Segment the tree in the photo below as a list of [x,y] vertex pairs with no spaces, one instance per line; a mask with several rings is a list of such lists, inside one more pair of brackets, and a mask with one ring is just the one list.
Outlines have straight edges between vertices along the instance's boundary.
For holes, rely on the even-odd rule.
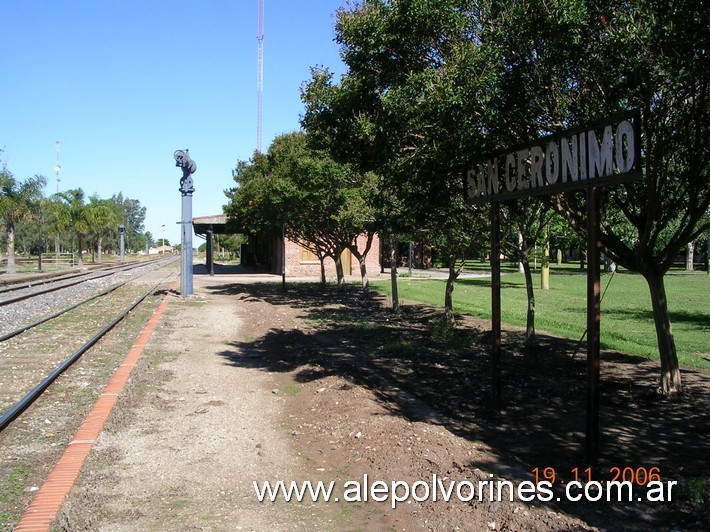
[[289,238],[315,254],[321,263],[321,281],[325,282],[324,260],[329,257],[335,261],[339,285],[344,282],[341,254],[349,247],[361,261],[361,272],[363,276],[363,286],[367,286],[364,259],[369,249],[357,250],[356,235],[371,232],[367,196],[373,194],[373,176],[361,176],[349,166],[337,163],[324,152],[309,147],[305,133],[297,132],[279,136],[273,142],[266,155],[256,154],[250,163],[240,162],[233,174],[237,186],[224,192],[231,199],[225,210],[237,230],[280,237],[283,232]]
[[5,226],[6,236],[7,273],[16,273],[15,252],[15,229],[18,224],[32,217],[36,206],[42,198],[42,190],[46,183],[46,179],[40,175],[28,179],[23,182],[18,182],[4,166],[0,171],[0,221]]
[[102,263],[102,242],[106,233],[115,231],[118,224],[118,215],[109,200],[102,200],[96,196],[91,196],[89,204],[84,208],[83,217],[87,225],[88,233],[93,238],[92,247],[92,258],[95,250],[98,254],[98,262]]
[[221,235],[219,241],[222,249],[238,257],[241,251],[241,246],[248,240],[244,234],[239,233],[235,234]]
[[[118,223],[125,225],[125,231],[124,236],[127,249],[134,250],[139,250],[145,248],[145,238],[142,234],[144,230],[144,225],[146,214],[146,208],[140,204],[139,200],[132,199],[124,197],[122,193],[118,193],[113,195],[108,201],[113,205],[118,217]],[[112,236],[112,245],[118,247],[116,236]]]
[[[602,190],[601,243],[612,260],[644,276],[649,287],[661,361],[661,391],[666,394],[681,391],[681,380],[663,278],[680,250],[710,227],[707,215],[710,197],[708,133],[710,129],[710,51],[705,1],[684,0],[670,4],[659,0],[638,0],[622,3],[577,0],[551,3],[541,1],[495,3],[483,38],[499,57],[501,89],[499,126],[506,127],[506,117],[527,116],[529,123],[525,136],[557,131],[631,108],[641,109],[643,176],[641,182]],[[582,235],[585,227],[584,200],[576,193],[553,198],[553,204]]]
[[61,250],[62,236],[70,225],[70,216],[68,206],[57,193],[48,198],[44,211],[48,229],[48,235],[54,238],[55,248],[55,253],[59,254]]
[[85,195],[83,189],[79,188],[59,193],[57,196],[64,202],[69,220],[69,224],[77,240],[77,248],[78,254],[77,263],[80,267],[83,266],[83,259],[82,255],[83,247],[83,239],[89,232],[89,226],[85,217]]
[[532,348],[538,344],[535,329],[535,314],[536,310],[533,280],[530,265],[530,255],[535,245],[547,231],[555,212],[544,207],[538,200],[524,199],[505,205],[501,210],[502,225],[512,229],[512,237],[502,240],[501,245],[506,252],[516,258],[522,266],[525,279],[527,302],[525,345]]
[[[331,72],[315,68],[304,92],[306,108],[302,124],[319,146],[327,149],[337,160],[356,165],[362,171],[372,171],[381,177],[380,193],[384,207],[380,211],[380,227],[392,235],[426,231],[447,258],[450,274],[445,293],[446,318],[452,321],[451,295],[459,270],[455,265],[457,257],[478,237],[472,228],[480,218],[479,211],[463,204],[461,178],[466,167],[486,152],[486,141],[480,119],[492,94],[489,61],[479,45],[476,2],[447,0],[386,2],[370,0],[339,10],[335,40],[341,44],[341,55],[349,70],[336,85]],[[396,278],[393,274],[393,294],[396,287]]]

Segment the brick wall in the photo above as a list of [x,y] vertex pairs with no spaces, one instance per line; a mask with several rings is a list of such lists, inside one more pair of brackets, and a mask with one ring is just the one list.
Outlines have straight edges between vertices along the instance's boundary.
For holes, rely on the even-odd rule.
[[[286,277],[320,276],[320,263],[315,255],[309,253],[296,243],[286,239]],[[379,235],[375,234],[374,238],[366,260],[366,265],[368,276],[378,275],[380,271],[379,257],[380,249],[380,242]],[[343,255],[343,266],[345,275],[360,278],[360,268],[358,260],[347,250]],[[328,257],[325,261],[326,278],[333,280],[336,276],[335,262]],[[367,238],[362,234],[358,239],[358,250],[364,250]],[[280,261],[280,249],[277,255]]]

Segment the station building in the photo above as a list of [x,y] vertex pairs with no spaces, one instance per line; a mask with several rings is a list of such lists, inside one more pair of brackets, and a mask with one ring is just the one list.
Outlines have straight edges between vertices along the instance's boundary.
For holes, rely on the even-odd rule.
[[[317,256],[297,243],[287,238],[251,234],[247,236],[247,242],[241,246],[241,266],[274,274],[283,274],[284,264],[286,275],[292,277],[319,277],[321,273],[321,266]],[[192,218],[194,233],[205,238],[207,243],[207,266],[212,272],[213,258],[213,242],[215,234],[228,234],[226,214]],[[381,272],[382,243],[379,235],[375,234],[365,262],[369,276]],[[346,249],[341,256],[345,276],[360,276],[359,260]],[[327,278],[336,277],[336,269],[334,260],[327,258],[324,264]],[[365,250],[367,237],[361,234],[358,238],[358,249]]]

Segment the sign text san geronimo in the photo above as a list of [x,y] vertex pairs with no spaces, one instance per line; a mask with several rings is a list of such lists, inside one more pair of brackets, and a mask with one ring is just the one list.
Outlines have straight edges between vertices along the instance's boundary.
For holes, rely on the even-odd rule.
[[465,177],[465,188],[466,198],[469,203],[479,203],[509,199],[536,194],[552,194],[587,186],[600,186],[634,180],[640,177],[640,156],[639,117],[638,113],[626,113],[592,125],[550,136],[529,144],[503,152],[469,170]]

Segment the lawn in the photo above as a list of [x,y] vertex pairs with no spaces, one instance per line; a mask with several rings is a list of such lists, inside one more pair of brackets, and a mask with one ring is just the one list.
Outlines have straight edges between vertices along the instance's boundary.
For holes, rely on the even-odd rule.
[[[611,278],[611,274],[601,274],[602,291],[609,285],[602,302],[601,341],[603,348],[658,360],[657,343],[647,282],[639,275],[621,271]],[[704,273],[672,272],[666,275],[666,289],[679,362],[684,366],[710,369],[710,277]],[[536,305],[536,330],[572,339],[580,339],[586,330],[586,276],[573,269],[552,270],[550,290],[539,290],[539,274],[534,276]],[[453,296],[454,311],[490,319],[491,313],[490,278],[458,280],[456,284]],[[527,305],[524,276],[517,273],[504,273],[501,284],[502,318],[504,323],[525,327]],[[445,281],[402,278],[399,282],[399,297],[443,307]],[[373,288],[389,294],[392,288],[388,282],[375,282]]]

